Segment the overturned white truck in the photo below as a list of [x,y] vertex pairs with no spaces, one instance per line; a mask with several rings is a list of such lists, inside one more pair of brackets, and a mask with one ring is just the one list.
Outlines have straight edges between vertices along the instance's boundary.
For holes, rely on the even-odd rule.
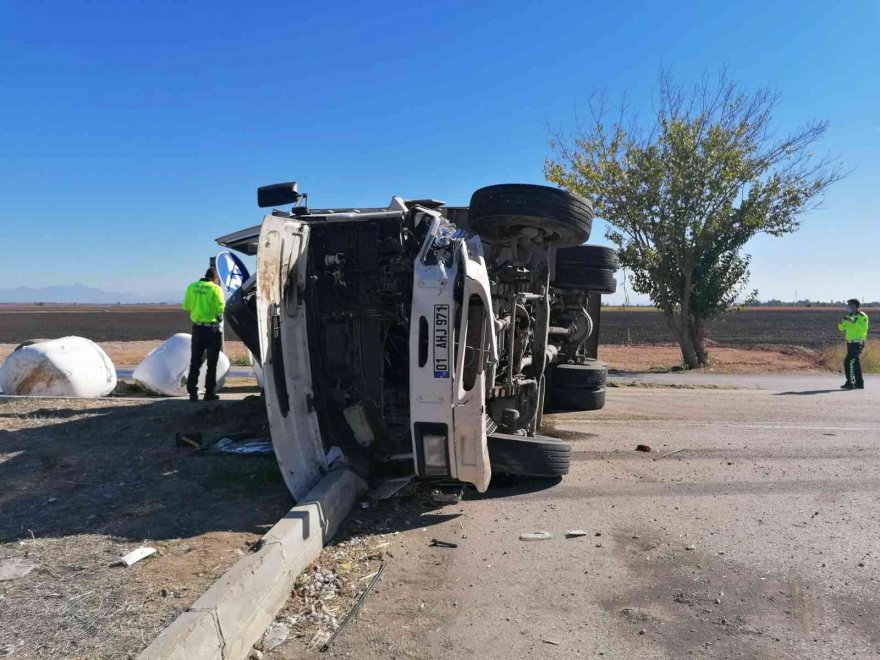
[[216,239],[219,244],[257,257],[257,271],[228,301],[226,320],[262,364],[265,395],[274,446],[286,483],[296,499],[302,497],[339,455],[365,476],[415,476],[445,484],[464,483],[485,491],[493,473],[551,477],[568,473],[571,448],[565,441],[539,434],[544,409],[591,410],[604,406],[606,367],[595,359],[595,322],[601,293],[614,293],[617,256],[610,248],[587,245],[593,214],[590,202],[562,190],[537,185],[502,184],[476,190],[468,207],[450,207],[433,199],[407,200],[395,196],[387,208],[309,209],[294,182],[260,188],[257,201],[262,208],[295,204],[290,211],[274,210],[259,225]]

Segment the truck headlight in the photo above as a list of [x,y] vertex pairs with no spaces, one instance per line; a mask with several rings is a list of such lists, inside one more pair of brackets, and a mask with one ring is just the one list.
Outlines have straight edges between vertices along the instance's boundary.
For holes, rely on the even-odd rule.
[[433,435],[428,434],[423,437],[423,448],[426,473],[431,474],[436,474],[435,470],[439,470],[439,474],[444,475],[448,474],[447,463],[447,454],[446,447],[447,441],[445,436]]
[[416,439],[416,449],[421,476],[449,476],[448,431],[446,424],[430,423],[416,423],[414,427]]

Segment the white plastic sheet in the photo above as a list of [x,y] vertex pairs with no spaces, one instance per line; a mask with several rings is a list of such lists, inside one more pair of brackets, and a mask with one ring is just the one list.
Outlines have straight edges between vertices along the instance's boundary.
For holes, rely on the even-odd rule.
[[0,367],[0,389],[4,394],[34,396],[59,396],[85,398],[105,396],[115,389],[117,382],[115,367],[109,357],[97,344],[83,337],[71,336],[24,346],[11,353]]
[[[186,382],[189,370],[192,336],[186,333],[177,333],[150,352],[133,373],[134,380],[148,391],[168,396],[186,396]],[[217,389],[222,388],[231,363],[227,356],[221,352],[218,360],[217,371]],[[200,372],[198,384],[199,393],[204,393],[205,382],[207,370],[206,364],[203,362]]]

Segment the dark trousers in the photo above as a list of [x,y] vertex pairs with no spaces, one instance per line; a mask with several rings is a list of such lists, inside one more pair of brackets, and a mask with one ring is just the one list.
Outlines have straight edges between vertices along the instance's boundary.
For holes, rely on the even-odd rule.
[[206,394],[214,394],[216,386],[216,372],[218,359],[222,344],[222,336],[219,326],[196,326],[192,328],[191,360],[187,384],[187,390],[190,395],[197,395],[198,382],[201,365],[205,355],[207,352],[207,371],[205,385]]
[[844,371],[848,383],[855,387],[863,387],[864,385],[860,361],[860,355],[864,347],[863,342],[847,342],[847,352],[844,361]]

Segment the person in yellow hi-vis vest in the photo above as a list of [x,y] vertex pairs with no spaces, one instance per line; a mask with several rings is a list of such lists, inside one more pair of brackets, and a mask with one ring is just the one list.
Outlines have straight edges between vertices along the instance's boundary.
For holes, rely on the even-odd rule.
[[844,332],[847,349],[846,356],[844,360],[844,372],[848,381],[840,389],[864,389],[864,384],[860,361],[860,354],[864,349],[868,335],[869,323],[868,315],[860,311],[860,302],[856,299],[849,299],[847,303],[847,312],[838,325],[838,329]]
[[182,306],[184,310],[189,311],[193,326],[192,337],[191,360],[187,383],[187,390],[191,401],[198,401],[198,379],[203,358],[207,352],[207,367],[204,400],[211,401],[219,399],[215,392],[217,363],[222,347],[221,323],[225,306],[224,296],[219,284],[219,278],[213,267],[207,270],[204,278],[190,284],[187,288]]

